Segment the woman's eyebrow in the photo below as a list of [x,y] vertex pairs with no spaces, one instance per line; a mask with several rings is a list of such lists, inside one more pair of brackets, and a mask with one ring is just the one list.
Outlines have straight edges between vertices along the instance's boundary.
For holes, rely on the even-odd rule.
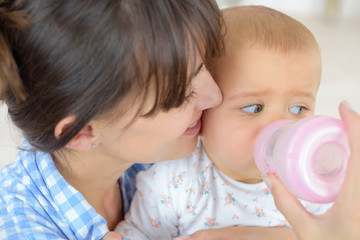
[[201,63],[196,69],[194,73],[193,72],[193,77],[194,77],[199,73],[202,68],[204,64],[205,63]]

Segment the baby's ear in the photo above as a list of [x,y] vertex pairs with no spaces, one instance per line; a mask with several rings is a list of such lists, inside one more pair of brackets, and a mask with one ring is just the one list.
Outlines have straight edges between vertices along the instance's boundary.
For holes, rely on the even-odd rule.
[[[95,137],[93,133],[93,128],[91,124],[91,122],[89,122],[80,132],[67,143],[66,148],[82,151],[87,151],[92,150],[94,145],[95,139]],[[69,115],[60,121],[56,126],[54,132],[56,138],[60,138],[69,128],[75,121],[77,116],[73,115]]]

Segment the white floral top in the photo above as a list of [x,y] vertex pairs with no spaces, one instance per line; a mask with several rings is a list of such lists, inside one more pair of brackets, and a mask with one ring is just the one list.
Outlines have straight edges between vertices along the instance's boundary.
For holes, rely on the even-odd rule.
[[[280,226],[290,226],[283,215],[276,209],[271,193],[263,182],[256,184],[247,184],[236,181],[228,177],[212,164],[200,144],[192,155],[186,158],[158,163],[152,166],[149,170],[138,173],[137,178],[137,191],[131,204],[130,211],[126,216],[126,220],[117,226],[116,231],[131,240],[142,239],[171,239],[177,236],[188,235],[202,229],[217,228],[229,226],[261,226],[265,227]],[[317,214],[325,212],[331,205],[325,205],[308,203],[303,201],[303,205],[311,212]]]

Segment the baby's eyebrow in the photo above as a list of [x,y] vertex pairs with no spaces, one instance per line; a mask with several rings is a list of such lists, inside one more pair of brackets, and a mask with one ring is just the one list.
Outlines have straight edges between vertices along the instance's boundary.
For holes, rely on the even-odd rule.
[[256,96],[260,96],[267,95],[265,94],[269,91],[245,91],[241,92],[234,94],[227,98],[230,100],[235,99],[233,98],[243,97]]
[[[227,99],[230,100],[240,97],[250,97],[265,96],[270,91],[265,90],[263,91],[245,91],[234,94],[228,97],[225,96],[223,97]],[[313,94],[313,93],[299,89],[300,90],[294,90],[289,92],[289,94],[296,96],[300,96],[307,97],[313,99],[315,99],[315,97]]]
[[313,99],[315,99],[315,97],[313,93],[311,92],[305,91],[298,89],[300,90],[294,90],[290,92],[290,94],[298,96],[303,96]]

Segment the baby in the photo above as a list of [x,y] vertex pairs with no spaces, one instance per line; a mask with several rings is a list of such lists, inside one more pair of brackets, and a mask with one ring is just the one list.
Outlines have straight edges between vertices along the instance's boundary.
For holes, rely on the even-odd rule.
[[[231,226],[259,226],[264,227],[289,226],[285,218],[276,208],[271,194],[261,178],[260,173],[255,164],[253,154],[254,142],[257,135],[265,126],[277,120],[284,119],[298,120],[314,114],[315,102],[321,76],[321,59],[319,47],[312,33],[301,23],[275,10],[260,6],[245,6],[223,10],[226,27],[225,40],[226,55],[214,62],[213,75],[223,94],[223,101],[221,105],[204,113],[202,120],[202,134],[195,152],[185,159],[175,160],[158,163],[147,171],[139,173],[137,177],[137,191],[125,220],[115,230],[124,236],[133,239],[170,239],[177,236],[188,235],[202,229],[217,228]],[[319,214],[327,211],[328,205],[313,204],[303,201],[304,206],[312,213]]]

